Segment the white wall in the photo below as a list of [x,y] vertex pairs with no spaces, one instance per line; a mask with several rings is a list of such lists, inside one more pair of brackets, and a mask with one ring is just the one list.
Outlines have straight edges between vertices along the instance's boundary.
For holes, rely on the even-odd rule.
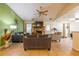
[[74,22],[70,24],[70,29],[71,33],[73,31],[79,31],[79,22]]
[[[45,34],[52,34],[52,31],[51,30],[53,26],[52,27],[53,22],[51,21],[46,21],[44,22],[45,30]],[[47,31],[47,28],[48,28],[49,31]],[[49,27],[47,27],[47,26],[48,26]]]
[[56,22],[54,23],[53,21],[53,27],[57,28],[58,32],[62,32],[62,27],[63,29],[62,24],[61,22]]

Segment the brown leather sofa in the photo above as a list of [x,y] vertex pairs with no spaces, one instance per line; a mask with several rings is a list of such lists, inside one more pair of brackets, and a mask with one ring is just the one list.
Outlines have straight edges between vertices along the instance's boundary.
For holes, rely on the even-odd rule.
[[51,48],[51,37],[48,37],[48,35],[35,36],[31,35],[29,37],[25,36],[23,40],[24,50],[29,49],[46,49],[50,50]]

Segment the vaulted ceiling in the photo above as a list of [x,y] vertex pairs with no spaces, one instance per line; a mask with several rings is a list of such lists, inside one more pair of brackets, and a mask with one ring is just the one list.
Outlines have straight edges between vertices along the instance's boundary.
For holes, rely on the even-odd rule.
[[7,3],[8,6],[19,16],[24,20],[31,20],[34,16],[35,12],[36,14],[36,9],[39,9],[40,5],[41,7],[42,5],[43,9],[48,10],[48,14],[47,12],[48,15],[47,15],[50,19],[51,17],[53,21],[54,20],[63,15],[74,8],[79,5],[79,4],[76,3],[76,4],[60,3]]

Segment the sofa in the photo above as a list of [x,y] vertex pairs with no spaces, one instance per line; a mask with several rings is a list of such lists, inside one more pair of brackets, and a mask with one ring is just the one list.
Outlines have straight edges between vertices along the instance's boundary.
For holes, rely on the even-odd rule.
[[14,34],[13,34],[11,39],[13,43],[17,43],[15,42],[20,43],[18,42],[23,42],[23,33],[19,32],[18,32]]
[[31,49],[46,49],[50,50],[51,48],[51,37],[48,37],[48,35],[35,36],[31,35],[29,37],[25,36],[24,37],[23,42],[24,50]]

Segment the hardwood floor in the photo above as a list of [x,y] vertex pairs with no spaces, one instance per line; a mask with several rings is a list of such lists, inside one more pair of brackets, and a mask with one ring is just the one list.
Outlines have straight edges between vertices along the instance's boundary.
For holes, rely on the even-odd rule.
[[30,50],[24,51],[23,46],[23,44],[22,43],[18,43],[12,44],[9,48],[5,49],[0,49],[0,56],[79,56],[79,52],[74,50],[73,48],[72,50],[72,40],[69,38],[64,38],[66,39],[61,39],[61,42],[53,41],[52,40],[51,46],[51,50],[50,51],[46,50]]

